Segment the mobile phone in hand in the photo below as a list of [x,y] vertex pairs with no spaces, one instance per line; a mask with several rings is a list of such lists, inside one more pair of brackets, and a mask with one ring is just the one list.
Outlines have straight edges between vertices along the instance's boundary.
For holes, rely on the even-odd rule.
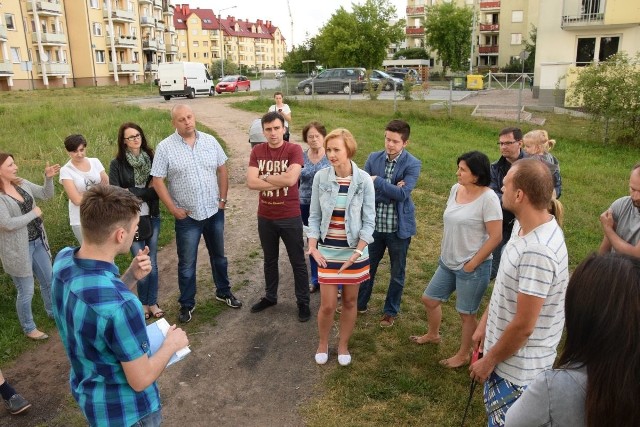
[[483,357],[483,353],[480,349],[479,347],[473,351],[471,359],[471,364],[472,364],[476,362]]

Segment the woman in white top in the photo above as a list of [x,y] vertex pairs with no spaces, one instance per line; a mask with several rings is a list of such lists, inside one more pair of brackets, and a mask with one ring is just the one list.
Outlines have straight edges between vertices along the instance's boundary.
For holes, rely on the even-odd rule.
[[439,331],[442,317],[441,303],[447,301],[452,293],[456,292],[456,308],[462,320],[462,333],[459,351],[451,357],[440,361],[441,365],[447,368],[457,368],[465,365],[469,362],[472,345],[472,336],[477,326],[476,313],[489,282],[493,250],[502,239],[502,211],[498,197],[490,187],[490,162],[486,155],[476,150],[462,155],[457,159],[458,168],[457,173],[458,182],[452,187],[443,216],[444,230],[441,247],[441,253],[437,269],[422,297],[428,320],[428,331],[425,335],[409,337],[417,344],[439,343],[441,339]]
[[275,92],[274,97],[276,104],[271,106],[267,112],[277,112],[282,115],[285,121],[284,124],[286,128],[284,138],[285,141],[289,141],[290,134],[289,129],[291,120],[291,111],[288,105],[283,103],[283,96],[282,92]]
[[86,151],[87,141],[81,134],[73,134],[66,137],[64,143],[70,159],[60,170],[60,181],[69,199],[69,218],[71,227],[74,234],[80,244],[82,243],[82,237],[80,225],[80,213],[79,206],[81,202],[83,193],[92,186],[100,184],[109,185],[109,179],[101,162],[96,158],[86,158]]

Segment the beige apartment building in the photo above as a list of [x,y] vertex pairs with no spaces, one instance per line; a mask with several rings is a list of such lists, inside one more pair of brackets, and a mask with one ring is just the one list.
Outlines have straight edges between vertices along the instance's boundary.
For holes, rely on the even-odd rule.
[[258,20],[254,22],[238,19],[230,15],[225,18],[214,14],[213,10],[196,8],[192,10],[187,3],[175,7],[174,23],[178,34],[178,59],[184,61],[201,62],[209,66],[214,60],[226,59],[238,65],[258,70],[279,68],[286,54],[286,42],[279,28],[275,26],[268,20]]
[[[497,0],[493,1],[473,0],[452,0],[460,7],[464,6],[474,8],[475,17],[473,66],[481,69],[490,68],[497,68],[505,66],[514,58],[518,58],[525,46],[525,42],[532,27],[537,23],[538,15],[538,0]],[[425,41],[424,24],[428,18],[427,7],[443,3],[446,0],[407,0],[406,15],[407,22],[406,33],[406,48],[429,46]]]
[[176,60],[178,51],[176,30],[173,24],[174,7],[171,0],[5,0],[0,3],[0,90],[16,90],[83,86],[124,85],[155,79],[158,63]]

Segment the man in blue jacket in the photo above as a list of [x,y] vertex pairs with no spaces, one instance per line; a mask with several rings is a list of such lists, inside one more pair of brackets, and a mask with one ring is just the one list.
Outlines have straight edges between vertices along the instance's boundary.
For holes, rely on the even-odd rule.
[[373,287],[377,268],[387,248],[388,250],[391,268],[389,285],[380,326],[391,327],[399,312],[405,277],[406,258],[412,235],[416,235],[415,207],[411,197],[411,192],[416,186],[421,171],[421,162],[405,150],[409,142],[410,130],[409,124],[400,120],[393,120],[385,127],[385,150],[371,153],[366,161],[365,170],[370,174],[374,184],[375,191],[376,213],[375,230],[373,234],[374,242],[369,245],[370,267],[370,280],[360,286],[358,298],[358,311],[362,313],[366,312]]

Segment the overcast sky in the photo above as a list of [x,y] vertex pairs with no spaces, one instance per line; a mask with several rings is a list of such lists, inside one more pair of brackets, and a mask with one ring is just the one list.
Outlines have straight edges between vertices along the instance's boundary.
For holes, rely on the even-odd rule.
[[[248,0],[195,0],[187,1],[174,0],[174,4],[187,4],[192,8],[198,7],[212,9],[217,16],[220,10],[228,7],[237,6],[231,9],[221,11],[223,19],[229,14],[239,19],[248,19],[254,23],[257,19],[269,20],[281,29],[286,40],[288,49],[292,47],[292,43],[297,46],[301,44],[309,37],[316,35],[318,30],[328,21],[333,13],[341,6],[350,12],[352,3],[362,4],[365,0],[296,0]],[[399,18],[405,18],[406,0],[390,0],[391,4],[395,6]],[[291,35],[291,23],[287,3],[290,4],[293,21],[293,39]]]

